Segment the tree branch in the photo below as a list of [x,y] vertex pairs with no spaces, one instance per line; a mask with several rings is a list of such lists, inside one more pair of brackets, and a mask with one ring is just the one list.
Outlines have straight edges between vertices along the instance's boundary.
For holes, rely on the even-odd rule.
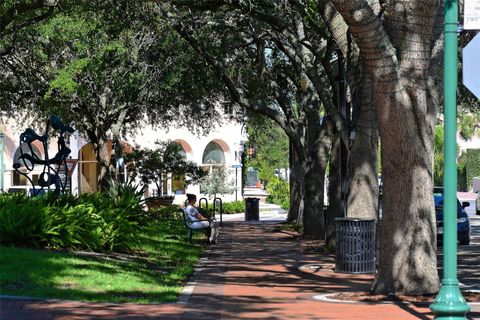
[[226,68],[220,61],[204,49],[200,43],[189,33],[184,25],[173,16],[172,11],[175,11],[165,3],[158,3],[159,9],[161,13],[170,23],[174,29],[215,71],[217,75],[221,78],[231,96],[234,101],[246,109],[263,114],[272,119],[279,124],[288,136],[292,138],[292,142],[298,144],[300,143],[300,139],[295,131],[290,126],[283,115],[272,109],[263,105],[255,103],[249,100],[242,91],[242,89],[238,88],[230,77],[228,76]]
[[[51,1],[43,0],[36,0],[31,2],[23,2],[15,1],[15,4],[5,11],[0,17],[0,35],[3,34],[6,29],[13,21],[17,16],[40,9],[47,7],[52,7],[58,4],[57,2],[52,0]],[[20,25],[16,25],[14,29],[20,29]],[[36,20],[34,18],[30,20]]]

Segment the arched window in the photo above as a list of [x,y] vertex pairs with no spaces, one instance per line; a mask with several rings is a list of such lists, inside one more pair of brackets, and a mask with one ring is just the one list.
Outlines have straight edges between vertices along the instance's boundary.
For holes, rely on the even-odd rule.
[[[218,170],[225,165],[225,158],[224,149],[220,145],[220,144],[214,141],[210,141],[207,145],[204,151],[202,159],[202,164],[203,170],[209,174],[213,174],[217,170]],[[203,182],[200,186],[200,192],[205,194],[206,190],[206,186]]]
[[225,162],[225,157],[224,152],[220,145],[217,143],[213,141],[211,141],[206,147],[204,151],[202,159],[202,163],[208,165],[220,164],[224,164]]
[[[14,154],[13,161],[14,164],[19,163],[20,165],[19,170],[23,172],[28,171],[27,168],[32,168],[32,164],[30,160],[20,158],[23,152],[23,155],[32,155],[33,150],[33,157],[41,158],[41,154],[38,148],[34,145],[32,145],[32,149],[29,148],[27,144],[23,143],[16,150]],[[12,176],[12,185],[17,186],[27,186],[27,178],[14,170]],[[38,171],[42,171],[38,168],[34,168],[33,172],[29,173],[29,176],[32,180],[35,185],[38,181]]]
[[[22,143],[20,147],[17,148],[14,154],[13,163],[18,163],[20,164],[20,168],[30,167],[31,169],[32,165],[32,164],[30,160],[20,158],[23,152],[23,155],[30,155],[34,157],[41,158],[41,154],[37,147],[35,145],[31,145],[33,149],[30,149],[26,143]],[[33,155],[32,153],[33,150]]]

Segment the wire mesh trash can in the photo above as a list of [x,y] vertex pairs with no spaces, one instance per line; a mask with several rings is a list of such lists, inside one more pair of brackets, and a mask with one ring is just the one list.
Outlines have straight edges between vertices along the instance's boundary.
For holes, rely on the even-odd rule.
[[364,273],[375,273],[375,219],[339,218],[336,219],[336,259],[335,272],[359,274]]
[[245,198],[245,221],[259,221],[259,198]]

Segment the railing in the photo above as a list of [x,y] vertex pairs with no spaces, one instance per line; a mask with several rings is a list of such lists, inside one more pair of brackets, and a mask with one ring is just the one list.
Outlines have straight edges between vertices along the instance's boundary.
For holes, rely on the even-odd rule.
[[216,210],[216,203],[219,202],[219,206],[220,220],[220,226],[224,225],[223,224],[222,216],[223,214],[223,203],[222,199],[217,197],[218,198],[214,198],[213,202],[213,206],[214,216],[215,218]]
[[198,202],[199,209],[200,208],[202,208],[202,199],[205,203],[205,208],[207,211],[208,213],[208,199],[204,197],[202,198],[200,198]]

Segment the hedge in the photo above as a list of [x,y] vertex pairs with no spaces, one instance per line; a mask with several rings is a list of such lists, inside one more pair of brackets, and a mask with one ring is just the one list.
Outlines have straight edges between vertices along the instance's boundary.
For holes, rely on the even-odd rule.
[[461,190],[467,191],[472,189],[472,185],[473,177],[480,177],[480,149],[467,149],[465,153],[463,153],[459,159],[458,166],[458,174],[459,186]]

